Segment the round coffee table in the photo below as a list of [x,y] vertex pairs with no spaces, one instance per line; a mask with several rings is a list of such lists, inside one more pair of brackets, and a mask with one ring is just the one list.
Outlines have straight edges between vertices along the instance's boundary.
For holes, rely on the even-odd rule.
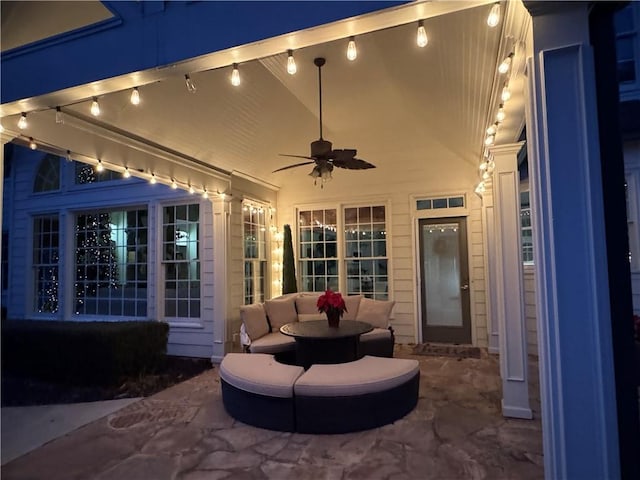
[[345,363],[358,359],[358,348],[360,335],[373,330],[373,326],[365,322],[346,320],[341,320],[339,327],[329,327],[327,320],[316,320],[312,321],[295,322],[284,325],[280,329],[280,333],[296,338],[296,363],[307,370],[313,363],[326,364]]

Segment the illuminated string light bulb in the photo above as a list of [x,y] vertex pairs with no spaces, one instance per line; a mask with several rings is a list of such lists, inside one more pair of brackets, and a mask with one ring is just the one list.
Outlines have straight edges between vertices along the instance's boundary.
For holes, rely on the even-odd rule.
[[134,87],[131,93],[130,100],[131,104],[135,105],[139,105],[140,103],[140,96],[138,87]]
[[488,167],[488,162],[484,161],[479,165],[480,172],[481,171],[486,171]]
[[93,116],[99,116],[101,112],[100,111],[100,106],[97,97],[93,97],[92,105],[91,106],[90,111]]
[[149,181],[150,184],[156,184],[157,182],[157,181],[156,177],[154,173],[152,173]]
[[287,72],[291,75],[293,75],[297,72],[297,68],[295,60],[293,56],[293,50],[288,50],[287,68]]
[[209,197],[208,193],[206,189],[205,188],[202,194],[202,198],[204,199],[208,199]]
[[176,179],[172,179],[171,184],[171,188],[175,190],[176,188],[177,190],[178,186],[175,180]]
[[491,176],[491,174],[487,171],[485,171],[482,176],[483,180],[488,180]]
[[71,162],[72,160],[71,156],[71,152],[70,150],[66,150],[66,155],[65,157],[67,162]]
[[219,197],[223,200],[226,198],[226,194],[223,192],[218,192]]
[[240,77],[238,66],[238,64],[234,63],[232,72],[231,77],[231,84],[236,87],[239,86],[241,82]]
[[418,27],[416,37],[416,42],[418,46],[419,47],[423,48],[424,47],[428,44],[428,39],[426,31],[423,22],[423,20],[419,20]]
[[63,114],[60,107],[58,105],[56,108],[55,118],[55,122],[58,124],[62,124],[63,122]]
[[486,131],[487,135],[495,135],[497,131],[497,126],[495,123],[488,127]]
[[125,167],[123,174],[123,177],[126,178],[130,178],[131,176],[131,174],[128,167]]
[[480,182],[476,188],[475,191],[475,193],[479,194],[483,194],[485,191],[485,186],[484,182]]
[[511,93],[508,87],[508,85],[505,85],[502,90],[501,96],[501,100],[504,102],[508,101],[511,97]]
[[192,80],[188,74],[185,74],[185,82],[187,89],[189,93],[195,93],[197,90],[195,83]]
[[189,193],[191,194],[195,194],[195,190],[193,186],[189,185]]
[[101,160],[98,160],[96,167],[96,171],[98,172],[102,172],[104,171],[104,167]]
[[499,73],[503,74],[507,73],[511,65],[514,54],[510,53],[502,62],[499,66],[498,69]]
[[29,137],[29,146],[31,150],[35,150],[37,149],[37,145],[33,137]]
[[355,37],[351,36],[349,40],[347,48],[346,56],[349,61],[353,61],[356,60],[357,56],[357,48],[355,40]]
[[488,146],[492,145],[494,143],[495,139],[495,135],[490,135],[488,136],[487,136],[484,142],[485,145]]
[[18,121],[18,127],[23,130],[27,128],[28,124],[27,118],[27,114],[25,113],[21,113],[21,116],[19,120]]
[[505,113],[503,104],[500,104],[499,107],[498,111],[496,115],[496,122],[501,123],[506,117],[506,113]]
[[0,122],[0,133],[3,133],[5,131],[4,127]]
[[501,8],[499,3],[495,3],[492,7],[489,14],[487,18],[487,22],[488,26],[492,28],[497,26],[500,20]]

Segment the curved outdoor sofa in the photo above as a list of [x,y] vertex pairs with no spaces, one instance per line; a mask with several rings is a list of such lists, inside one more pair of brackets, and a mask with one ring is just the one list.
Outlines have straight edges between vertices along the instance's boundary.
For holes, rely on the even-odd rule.
[[409,413],[417,403],[420,371],[417,360],[366,356],[356,361],[339,364],[320,364],[311,366],[306,372],[300,367],[282,364],[276,361],[273,355],[229,353],[224,358],[220,366],[223,403],[228,413],[241,422],[268,429],[306,433],[344,433],[370,429],[394,422]]

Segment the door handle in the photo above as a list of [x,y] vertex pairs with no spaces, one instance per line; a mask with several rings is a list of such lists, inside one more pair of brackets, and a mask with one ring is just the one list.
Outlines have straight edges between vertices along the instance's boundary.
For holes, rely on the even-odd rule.
[[466,284],[461,285],[460,289],[463,290],[467,290],[469,289],[469,285],[468,283]]

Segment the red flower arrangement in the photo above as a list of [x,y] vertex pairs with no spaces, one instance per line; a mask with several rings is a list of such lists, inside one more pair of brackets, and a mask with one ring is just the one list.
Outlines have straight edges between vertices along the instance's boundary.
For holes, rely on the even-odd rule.
[[318,312],[326,313],[330,326],[338,326],[340,317],[347,311],[343,296],[338,292],[334,292],[329,288],[325,293],[319,296],[317,303]]

